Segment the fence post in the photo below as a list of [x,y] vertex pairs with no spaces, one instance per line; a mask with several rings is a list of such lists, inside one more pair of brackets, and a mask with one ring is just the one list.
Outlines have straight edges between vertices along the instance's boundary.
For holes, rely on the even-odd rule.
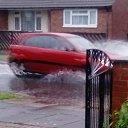
[[89,59],[90,53],[87,49],[86,58],[86,88],[85,86],[86,91],[85,89],[86,94],[85,97],[86,95],[85,101],[86,105],[85,110],[86,115],[85,113],[85,121],[86,119],[85,124],[85,128],[89,128],[90,124],[90,102],[91,92],[90,83],[91,85],[89,78],[90,73],[91,75],[91,68],[89,63]]

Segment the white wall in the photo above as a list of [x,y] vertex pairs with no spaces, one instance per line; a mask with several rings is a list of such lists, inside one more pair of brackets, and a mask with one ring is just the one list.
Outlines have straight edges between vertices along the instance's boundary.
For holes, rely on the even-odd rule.
[[49,23],[48,12],[47,11],[43,11],[42,14],[42,28],[43,32],[48,32],[49,30]]
[[9,11],[8,20],[8,30],[10,31],[14,31],[14,15],[13,11]]

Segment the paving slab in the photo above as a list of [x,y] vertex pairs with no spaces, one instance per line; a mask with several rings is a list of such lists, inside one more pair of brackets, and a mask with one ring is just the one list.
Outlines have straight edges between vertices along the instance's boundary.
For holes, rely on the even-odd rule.
[[[24,128],[63,128],[85,128],[85,110],[80,108],[81,109],[76,109],[75,107],[61,106],[54,105],[52,106],[47,106],[41,107],[31,106],[20,104],[4,102],[0,102],[0,127],[2,122],[4,124],[11,124],[5,127],[10,128],[12,127],[10,126],[13,125],[18,125],[14,127],[14,126],[11,128],[21,128],[24,126]],[[4,128],[3,126],[2,128]]]

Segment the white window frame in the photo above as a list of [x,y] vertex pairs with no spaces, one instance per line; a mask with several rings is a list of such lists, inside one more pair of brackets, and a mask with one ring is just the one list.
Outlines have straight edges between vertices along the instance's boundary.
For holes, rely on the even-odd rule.
[[[98,10],[96,9],[67,9],[63,10],[63,27],[77,27],[75,28],[79,27],[92,28],[96,28],[97,27],[98,15]],[[81,16],[79,15],[85,16],[83,15],[88,16],[88,25],[73,25],[72,22],[72,16],[74,15],[78,16],[76,15]],[[96,18],[95,20],[97,22],[95,24],[91,24],[90,21],[90,13],[91,11],[95,11],[96,13],[95,19]],[[69,11],[70,13],[70,23],[68,24],[65,23],[65,17],[66,19],[65,14],[66,11]],[[75,14],[71,13],[74,11],[87,11],[87,12],[85,15],[84,13],[82,14],[79,13]]]
[[[42,31],[42,13],[41,11],[35,11],[35,21],[34,25],[35,25],[35,30],[33,31]],[[17,31],[21,31],[21,16],[21,11],[14,11],[14,30]],[[37,23],[36,18],[39,17],[41,18],[41,29],[39,30],[36,29],[37,28],[36,23],[36,21]],[[18,30],[16,30],[15,26],[16,22],[15,24],[15,18],[19,18],[19,27],[20,29]],[[19,14],[15,14],[15,12],[19,12]],[[37,12],[40,12],[40,14],[37,14]]]
[[[35,11],[35,31],[42,31],[42,26],[40,30],[36,29],[37,28],[36,24],[37,26],[37,19],[38,17],[41,18],[41,27],[42,25],[42,15],[41,17],[42,12],[40,11]],[[37,14],[37,12],[40,12],[40,14]]]
[[[15,11],[14,14],[14,30],[16,31],[21,31],[21,12],[19,11]],[[15,27],[16,23],[15,22],[15,18],[19,18],[19,30],[16,29]],[[15,12],[18,12],[20,14],[15,14]]]

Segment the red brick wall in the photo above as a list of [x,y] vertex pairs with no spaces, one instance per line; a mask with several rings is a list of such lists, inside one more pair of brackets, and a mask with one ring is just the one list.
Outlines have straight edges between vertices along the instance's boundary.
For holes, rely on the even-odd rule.
[[111,39],[112,39],[112,26],[113,28],[112,23],[112,12],[110,12],[112,11],[108,12],[108,38]]
[[55,10],[51,11],[51,31],[54,32],[79,32],[83,33],[81,32],[85,33],[83,32],[90,33],[107,33],[108,30],[110,36],[111,32],[111,27],[108,27],[107,29],[107,24],[110,25],[111,25],[111,13],[112,13],[111,11],[107,12],[106,9],[99,9],[98,12],[98,27],[96,28],[71,28],[71,27],[69,28],[63,27],[63,10]]
[[112,97],[112,110],[114,110],[118,108],[120,108],[121,104],[125,101],[128,96],[128,60],[127,62],[121,61],[119,62],[118,62],[114,64],[113,73],[113,82]]
[[4,11],[0,10],[0,31],[3,30],[8,30],[8,11]]
[[112,29],[113,34],[113,38],[116,39],[126,39],[127,37],[127,35],[126,35],[128,32],[128,0],[116,0],[116,1],[113,5],[112,9],[113,11],[113,15],[112,13],[113,17],[112,19],[113,25],[113,31]]

